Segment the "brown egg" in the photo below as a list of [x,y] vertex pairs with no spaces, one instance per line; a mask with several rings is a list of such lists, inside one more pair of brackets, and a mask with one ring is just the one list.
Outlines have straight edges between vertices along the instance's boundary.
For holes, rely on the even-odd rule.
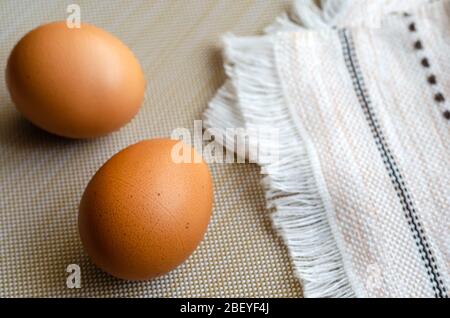
[[[113,276],[128,280],[146,280],[168,272],[186,260],[202,240],[211,216],[213,199],[212,182],[208,167],[202,160],[198,163],[176,163],[172,160],[171,153],[174,146],[179,145],[177,141],[166,139],[155,139],[140,142],[121,151],[103,165],[88,184],[81,201],[79,215],[79,230],[82,242],[86,251],[96,265]],[[198,155],[193,148],[186,146],[190,155]]]
[[81,28],[68,28],[64,22],[55,22],[38,27],[27,34],[17,43],[8,60],[6,78],[11,97],[18,110],[30,121],[44,130],[62,136],[74,138],[88,138],[107,134],[120,128],[132,119],[138,111],[143,100],[145,87],[145,79],[139,63],[130,50],[119,40],[109,33],[92,25],[81,24]]

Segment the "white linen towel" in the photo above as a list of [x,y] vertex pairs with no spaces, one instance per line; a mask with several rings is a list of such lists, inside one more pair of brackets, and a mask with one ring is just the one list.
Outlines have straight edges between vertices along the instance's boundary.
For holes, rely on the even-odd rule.
[[305,297],[448,297],[450,285],[450,103],[450,2],[418,0],[323,0],[319,9],[312,1],[295,1],[293,16],[284,15],[266,30],[267,35],[258,37],[237,37],[229,35],[224,38],[225,69],[229,79],[209,105],[204,115],[205,128],[223,129],[233,127],[277,129],[280,139],[276,144],[272,139],[258,140],[263,152],[278,152],[279,160],[275,162],[260,162],[268,207],[274,209],[273,222],[287,244],[297,273],[302,282]]

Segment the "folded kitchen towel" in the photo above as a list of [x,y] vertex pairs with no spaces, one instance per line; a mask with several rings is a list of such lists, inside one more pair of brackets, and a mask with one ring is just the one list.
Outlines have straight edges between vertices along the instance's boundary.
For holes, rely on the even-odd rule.
[[258,37],[237,37],[229,35],[224,38],[225,69],[229,79],[211,102],[204,116],[206,128],[244,127],[248,129],[277,129],[279,141],[260,139],[258,147],[264,152],[277,152],[279,160],[272,162],[260,162],[268,207],[274,210],[273,223],[288,246],[296,272],[303,283],[304,295],[310,297],[448,297],[450,284],[450,2],[446,0],[436,1],[397,1],[333,0],[323,1],[320,9],[310,1],[295,2],[293,16],[284,15],[266,30],[266,35]]

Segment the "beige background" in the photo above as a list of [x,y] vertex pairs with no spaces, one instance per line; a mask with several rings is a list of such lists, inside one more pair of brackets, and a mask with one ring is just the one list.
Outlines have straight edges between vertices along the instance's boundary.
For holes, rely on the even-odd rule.
[[[293,273],[284,245],[272,230],[262,191],[259,185],[259,169],[253,164],[210,165],[215,184],[215,204],[212,221],[204,241],[191,258],[176,270],[165,276],[149,282],[124,282],[106,275],[92,265],[83,251],[78,236],[76,220],[78,202],[86,184],[102,163],[119,150],[142,139],[169,135],[175,127],[192,128],[194,119],[199,119],[207,102],[224,80],[218,46],[220,35],[228,31],[240,34],[254,34],[272,21],[286,6],[286,1],[240,1],[173,0],[166,1],[76,1],[81,7],[82,20],[102,27],[119,37],[135,52],[143,67],[148,83],[145,101],[140,112],[134,120],[120,131],[96,140],[74,141],[55,137],[35,128],[22,119],[11,104],[2,75],[0,82],[0,296],[133,296],[137,297],[238,296],[296,297],[301,295],[301,289]],[[17,40],[27,31],[46,21],[66,19],[66,1],[0,1],[0,64],[4,72],[8,54]],[[66,289],[66,266],[72,263],[80,264],[82,271],[82,288],[77,290]]]

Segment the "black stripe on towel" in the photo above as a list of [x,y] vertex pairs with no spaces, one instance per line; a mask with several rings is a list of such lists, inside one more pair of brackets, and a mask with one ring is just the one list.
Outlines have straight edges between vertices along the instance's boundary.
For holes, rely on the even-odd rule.
[[394,188],[400,201],[401,205],[422,259],[432,287],[436,297],[447,297],[447,293],[446,288],[439,273],[435,258],[427,241],[423,227],[419,219],[418,214],[412,200],[404,180],[384,135],[375,112],[372,106],[364,81],[356,54],[352,36],[348,30],[343,29],[338,31],[341,44],[346,65],[352,80],[355,92],[357,96],[375,141],[378,150],[381,156]]

